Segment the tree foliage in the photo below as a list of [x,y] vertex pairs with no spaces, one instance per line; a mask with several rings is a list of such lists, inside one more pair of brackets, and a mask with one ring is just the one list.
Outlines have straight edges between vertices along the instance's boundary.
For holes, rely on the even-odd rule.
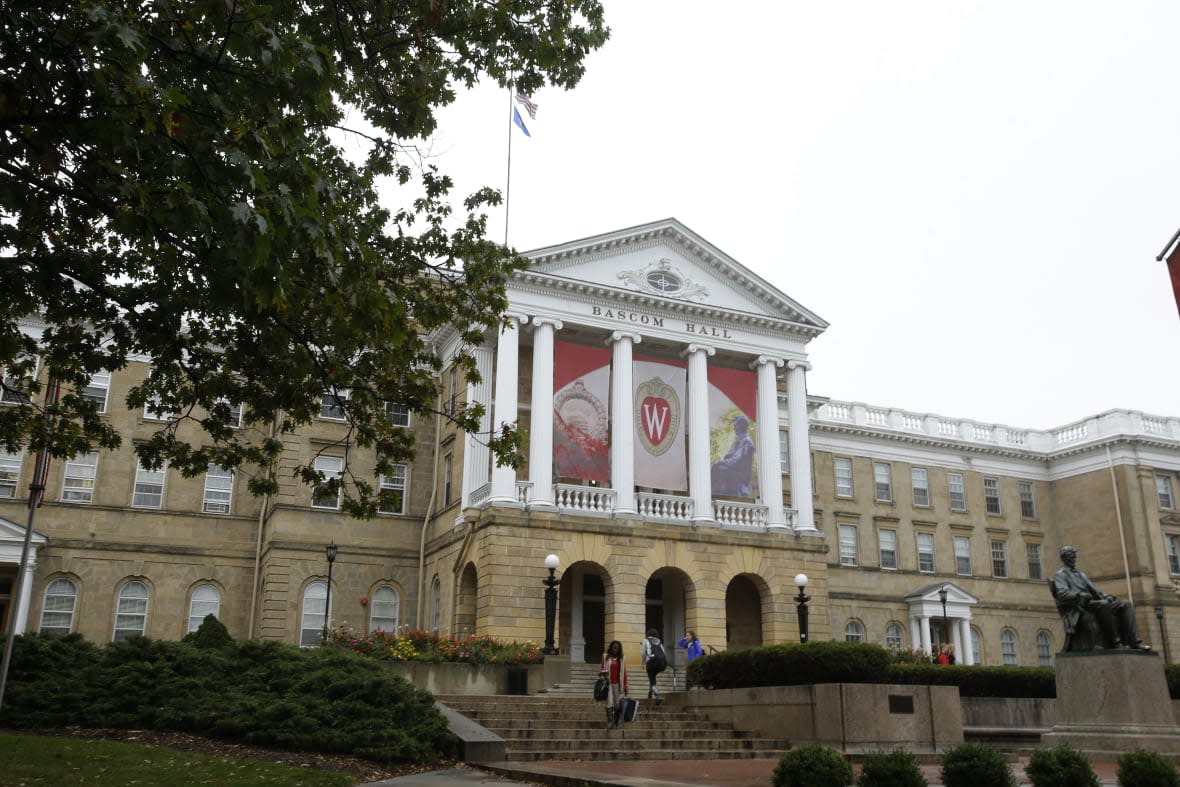
[[[256,495],[278,488],[270,466],[282,447],[278,438],[316,417],[324,391],[347,392],[345,448],[373,447],[379,473],[413,452],[408,435],[392,426],[388,405],[423,414],[435,412],[441,357],[429,336],[449,330],[470,346],[501,323],[507,276],[525,263],[517,254],[486,238],[486,207],[499,203],[499,193],[484,188],[452,206],[450,178],[416,154],[414,143],[436,130],[437,110],[455,100],[456,91],[488,79],[529,93],[547,83],[569,89],[583,76],[584,59],[608,38],[599,0],[330,0],[295,3],[252,0],[13,0],[0,6],[0,361],[7,402],[27,393],[25,404],[0,408],[0,446],[49,447],[55,457],[119,445],[120,435],[81,394],[94,372],[123,369],[132,358],[150,362],[151,374],[125,398],[129,409],[153,402],[176,417],[136,451],[149,467],[165,460],[188,475],[204,472],[208,464],[263,467],[250,483]],[[372,513],[371,485],[354,478],[347,505],[354,514]],[[406,204],[395,210],[378,202],[378,184],[395,183]],[[481,411],[474,403],[452,415],[465,430],[477,430]],[[501,456],[514,459],[515,435],[509,429],[492,438]],[[365,140],[364,161],[346,157],[344,138]],[[49,377],[63,383],[58,403],[43,404]],[[243,403],[244,431],[227,427],[231,407]],[[199,423],[201,440],[182,439],[182,423]],[[310,484],[323,482],[309,465],[300,473]],[[475,366],[466,355],[460,361],[471,376]]]

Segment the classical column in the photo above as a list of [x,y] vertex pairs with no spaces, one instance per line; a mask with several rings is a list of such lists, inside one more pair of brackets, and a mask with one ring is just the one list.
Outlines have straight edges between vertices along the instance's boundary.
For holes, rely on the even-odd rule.
[[910,627],[911,631],[910,644],[911,649],[916,649],[920,647],[921,635],[920,623],[918,617],[914,616],[910,616]]
[[489,393],[493,376],[493,357],[491,349],[487,347],[478,347],[471,350],[481,382],[467,381],[467,401],[481,403],[485,409],[480,421],[479,434],[468,434],[465,439],[463,478],[463,487],[461,491],[461,512],[470,505],[472,494],[489,483],[490,477],[490,454],[485,435],[491,432],[492,414],[492,403]]
[[792,495],[792,505],[796,512],[796,532],[817,533],[815,524],[809,440],[809,421],[805,373],[811,367],[806,361],[792,360],[787,362],[788,404],[788,445],[790,464]]
[[958,656],[958,663],[968,665],[974,665],[974,651],[972,645],[972,637],[969,619],[964,618],[959,621],[960,634],[959,640],[962,644],[962,649],[956,644],[956,650],[959,651]]
[[34,571],[36,562],[36,548],[31,548],[23,576],[20,579],[20,590],[19,607],[12,613],[16,615],[14,632],[19,635],[26,633],[28,622],[28,615],[31,604],[31,597],[33,586]]
[[927,616],[919,616],[920,634],[920,648],[928,654],[932,654],[932,641],[930,623],[930,618]]
[[963,654],[964,650],[961,635],[960,619],[953,619],[948,624],[951,636],[951,644],[953,645],[956,658],[956,663],[963,663]]
[[[498,433],[503,424],[517,425],[518,421],[519,351],[519,340],[520,326],[527,322],[527,316],[507,314],[498,338],[496,362],[494,409],[492,431]],[[516,487],[516,474],[514,468],[493,463],[491,474],[491,501],[499,505],[512,505],[519,504]]]
[[533,317],[534,331],[529,474],[531,486],[528,502],[529,507],[554,508],[553,493],[553,424],[554,332],[562,328],[562,322],[551,318]]
[[714,522],[711,481],[709,408],[708,398],[709,392],[707,372],[707,357],[715,354],[715,348],[693,343],[687,347],[683,354],[687,360],[687,415],[689,484],[693,505],[693,522]]
[[782,359],[762,356],[753,363],[757,370],[757,413],[760,502],[768,508],[767,528],[774,530],[785,530],[788,524],[783,503],[782,470],[779,456],[778,425],[777,369],[785,363]]
[[636,514],[636,498],[634,488],[634,418],[633,345],[641,342],[641,336],[632,333],[614,332],[609,339],[612,348],[611,403],[611,446],[610,450],[611,468],[611,484],[616,494],[615,513],[629,515]]

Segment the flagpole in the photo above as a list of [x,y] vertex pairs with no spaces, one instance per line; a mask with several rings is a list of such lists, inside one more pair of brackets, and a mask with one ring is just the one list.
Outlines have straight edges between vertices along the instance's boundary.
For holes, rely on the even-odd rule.
[[513,118],[512,113],[514,109],[513,102],[514,88],[510,84],[509,91],[509,114],[507,128],[508,139],[507,154],[507,169],[505,199],[505,213],[504,244],[506,248],[508,244],[511,180],[511,154],[513,131]]

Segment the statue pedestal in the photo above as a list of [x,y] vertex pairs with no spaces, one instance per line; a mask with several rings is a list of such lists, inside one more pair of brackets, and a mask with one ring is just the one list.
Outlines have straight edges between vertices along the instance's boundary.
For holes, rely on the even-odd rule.
[[1145,748],[1167,755],[1180,755],[1180,729],[1174,716],[1161,660],[1155,652],[1127,650],[1101,650],[1088,652],[1064,652],[1056,655],[1056,721],[1051,732],[1042,736],[1042,746],[1067,744],[1089,755],[1117,755],[1139,748]]

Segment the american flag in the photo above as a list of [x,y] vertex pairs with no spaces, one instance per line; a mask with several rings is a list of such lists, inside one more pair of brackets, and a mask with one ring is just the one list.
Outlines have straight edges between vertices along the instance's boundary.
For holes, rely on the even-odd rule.
[[515,96],[516,102],[523,106],[531,118],[535,120],[538,107],[530,98],[518,92]]

